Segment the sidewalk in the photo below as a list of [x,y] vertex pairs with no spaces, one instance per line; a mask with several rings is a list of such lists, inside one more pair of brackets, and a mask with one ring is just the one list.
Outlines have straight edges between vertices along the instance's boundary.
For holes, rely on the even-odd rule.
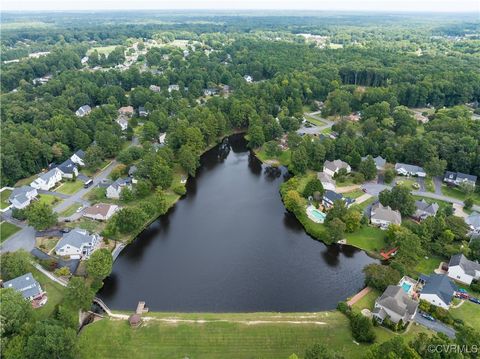
[[370,287],[367,287],[363,289],[351,298],[347,303],[350,306],[354,305],[354,304],[360,300],[365,296],[372,290]]

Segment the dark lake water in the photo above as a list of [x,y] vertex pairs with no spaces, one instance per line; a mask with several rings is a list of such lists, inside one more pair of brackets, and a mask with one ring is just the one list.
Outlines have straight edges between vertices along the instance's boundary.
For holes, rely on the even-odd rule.
[[285,179],[286,169],[272,171],[251,155],[242,136],[236,135],[229,138],[226,145],[216,147],[202,156],[200,169],[196,178],[187,180],[187,195],[166,214],[157,220],[121,253],[114,265],[113,272],[98,295],[111,308],[121,310],[133,310],[139,300],[145,300],[150,310],[161,311],[238,312],[269,311],[290,312],[334,309],[338,301],[343,300],[362,288],[364,280],[362,267],[375,261],[354,247],[336,245],[328,246],[309,237],[294,216],[286,212],[279,196],[279,186]]

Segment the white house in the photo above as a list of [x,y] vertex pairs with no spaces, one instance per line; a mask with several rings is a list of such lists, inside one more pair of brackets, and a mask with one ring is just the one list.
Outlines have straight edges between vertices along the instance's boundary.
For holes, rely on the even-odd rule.
[[375,302],[374,309],[372,312],[373,316],[377,321],[382,322],[385,318],[389,318],[392,322],[397,323],[401,321],[406,324],[411,321],[415,315],[417,311],[419,303],[410,298],[401,286],[389,285],[384,292]]
[[323,172],[332,177],[342,169],[346,169],[347,173],[351,173],[351,168],[349,164],[341,160],[337,160],[331,161],[325,160],[323,168]]
[[168,88],[168,92],[171,93],[173,91],[179,91],[180,89],[179,85],[175,84],[171,84],[173,85],[169,85]]
[[448,310],[454,296],[455,292],[457,288],[453,282],[449,279],[447,275],[434,273],[428,276],[422,275],[420,278],[420,282],[424,283],[423,287],[420,294],[419,298],[428,302],[432,304]]
[[465,221],[469,226],[473,234],[480,234],[480,213],[474,212],[472,212],[466,219],[465,217]]
[[78,176],[78,169],[76,163],[75,163],[69,158],[57,167],[62,173],[62,177],[65,178],[71,179],[77,176]]
[[84,151],[80,149],[81,150],[76,151],[70,158],[71,161],[80,166],[85,166],[84,160],[85,158],[85,153]]
[[91,111],[92,110],[90,106],[88,105],[83,105],[75,112],[76,116],[81,117],[83,117],[89,114]]
[[119,108],[118,113],[122,116],[132,117],[134,113],[134,108],[131,106],[127,106]]
[[154,92],[159,93],[161,90],[160,86],[152,85],[151,86],[150,84],[149,89]]
[[147,117],[149,113],[145,108],[146,107],[140,106],[138,109],[139,116],[142,117]]
[[110,204],[99,203],[85,209],[82,216],[96,220],[103,221],[110,219],[119,209],[118,205]]
[[129,178],[120,178],[115,181],[109,186],[107,188],[106,193],[106,197],[108,198],[115,199],[119,199],[121,193],[124,188],[132,188],[131,184],[133,179]]
[[444,177],[444,181],[448,184],[457,186],[463,183],[467,183],[473,186],[475,186],[477,180],[477,176],[473,175],[466,174],[459,172],[454,172],[446,171]]
[[249,75],[245,75],[244,78],[247,83],[252,83],[253,81],[253,77]]
[[62,173],[59,168],[55,168],[43,174],[41,174],[38,178],[31,182],[30,186],[38,190],[49,190],[54,187],[55,187],[56,184],[62,180]]
[[379,202],[373,205],[372,205],[371,209],[370,220],[372,224],[378,226],[382,229],[386,229],[389,225],[393,224],[400,225],[401,223],[401,216],[400,212],[396,210],[392,210],[389,206],[384,206]]
[[166,133],[160,133],[158,139],[159,143],[162,145],[166,144],[165,143],[166,137]]
[[38,281],[36,281],[31,272],[26,274],[8,281],[3,284],[3,288],[11,288],[18,292],[22,294],[23,298],[30,301],[41,298],[46,293],[42,289]]
[[468,259],[462,254],[459,254],[452,256],[449,263],[448,274],[449,277],[457,281],[470,285],[474,279],[480,279],[480,263]]
[[91,234],[85,230],[79,228],[75,228],[69,232],[64,234],[62,238],[55,247],[55,254],[62,256],[70,256],[71,259],[88,259],[91,254],[100,246],[101,237],[96,234]]
[[424,169],[423,168],[419,166],[401,163],[396,163],[395,168],[397,174],[405,176],[407,176],[426,177],[426,173]]
[[11,203],[13,207],[18,209],[22,209],[28,206],[31,202],[38,194],[37,189],[29,186],[23,186],[19,188],[14,188],[9,198],[9,202]]
[[336,182],[332,177],[328,175],[324,172],[318,172],[317,175],[317,179],[321,182],[323,187],[325,190],[336,191]]
[[127,130],[128,126],[128,119],[124,116],[121,115],[115,120],[118,125],[120,126],[122,131],[123,131]]

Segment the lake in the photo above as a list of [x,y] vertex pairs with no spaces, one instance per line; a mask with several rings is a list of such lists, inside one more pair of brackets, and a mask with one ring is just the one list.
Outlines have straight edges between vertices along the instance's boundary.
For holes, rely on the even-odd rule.
[[134,310],[139,299],[145,301],[150,310],[192,312],[245,312],[264,311],[285,312],[333,310],[338,302],[354,294],[363,287],[364,278],[362,267],[375,261],[363,252],[350,246],[326,245],[309,237],[294,216],[286,211],[280,198],[279,187],[288,175],[285,168],[274,169],[263,165],[248,149],[242,135],[234,135],[203,155],[197,177],[187,180],[187,193],[167,214],[161,217],[148,228],[131,244],[124,249],[114,264],[113,271],[98,295],[111,309]]

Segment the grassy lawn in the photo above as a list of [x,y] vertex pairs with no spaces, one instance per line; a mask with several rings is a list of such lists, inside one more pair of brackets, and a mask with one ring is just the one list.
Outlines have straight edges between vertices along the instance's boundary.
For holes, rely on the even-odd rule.
[[419,188],[419,186],[416,180],[414,179],[413,179],[402,177],[396,179],[396,183],[399,185],[402,185],[410,189],[414,190],[418,190]]
[[113,46],[96,47],[92,48],[87,51],[87,56],[91,54],[92,52],[96,50],[99,54],[103,54],[108,56],[116,47],[121,46],[119,45],[111,45]]
[[272,157],[266,154],[264,150],[260,148],[260,150],[255,151],[256,156],[263,162],[270,161],[278,161],[281,165],[286,166],[290,165],[291,156],[291,152],[290,150],[282,151],[280,155],[277,157]]
[[6,189],[1,192],[0,193],[0,209],[2,209],[7,208],[10,204],[8,200],[12,192],[12,190],[8,189]]
[[78,227],[86,230],[90,232],[100,233],[103,229],[105,227],[105,223],[103,222],[87,219],[82,217],[82,218],[77,221],[67,223],[66,226],[70,228],[76,228]]
[[74,203],[64,211],[60,213],[60,216],[64,217],[68,217],[74,214],[82,205],[78,203]]
[[371,204],[377,199],[376,197],[372,196],[372,197],[363,202],[359,204],[354,203],[353,206],[357,206],[362,212]]
[[454,309],[450,309],[449,313],[450,312],[454,318],[457,318],[462,320],[467,324],[474,328],[478,331],[480,331],[480,305],[467,301],[458,308]]
[[357,185],[354,182],[353,174],[348,174],[348,175],[341,178],[337,178],[336,181],[337,187],[344,187],[353,185]]
[[105,201],[107,200],[106,195],[106,188],[99,187],[95,187],[82,197],[85,199],[91,202]]
[[373,251],[378,252],[382,249],[386,247],[386,243],[384,239],[385,232],[375,227],[366,226],[353,233],[347,233],[346,236],[347,240],[347,244],[352,245],[367,251]]
[[28,185],[38,177],[38,176],[39,175],[35,174],[31,176],[30,177],[24,178],[16,182],[15,187],[20,187],[26,185]]
[[59,204],[62,200],[59,198],[53,195],[47,194],[40,194],[38,198],[41,203],[45,203],[52,206],[55,205]]
[[373,288],[370,292],[352,306],[353,309],[358,311],[359,312],[363,309],[369,309],[370,311],[373,310],[375,301],[381,294],[381,292]]
[[2,222],[0,225],[0,243],[1,243],[20,230],[21,228],[13,224],[6,222]]
[[82,174],[86,175],[88,177],[92,177],[97,174],[100,170],[106,167],[112,160],[110,159],[105,159],[99,166],[99,167],[94,169],[85,167],[86,168],[82,168]]
[[357,189],[352,191],[344,193],[342,194],[346,197],[354,198],[357,198],[365,194],[361,189]]
[[328,127],[324,129],[320,132],[323,134],[329,134],[333,132],[332,128],[330,127]]
[[31,272],[36,280],[39,282],[43,290],[47,292],[48,300],[46,304],[42,308],[34,309],[34,317],[37,319],[45,319],[51,316],[53,313],[57,304],[59,304],[63,299],[66,289],[66,288],[54,282],[39,271],[35,267],[31,266]]
[[431,257],[421,259],[414,268],[414,271],[420,274],[422,273],[424,274],[428,274],[432,273],[435,269],[437,269],[441,261],[447,261],[449,260],[445,259],[435,256],[431,256]]
[[307,121],[313,124],[318,126],[322,126],[326,125],[326,123],[312,116],[308,115],[305,114],[304,116]]
[[433,179],[430,177],[426,177],[425,180],[425,188],[427,192],[430,192],[434,193],[435,191],[434,182],[433,184]]
[[454,187],[450,187],[443,184],[441,189],[443,194],[443,195],[461,200],[465,200],[467,197],[471,197],[473,200],[475,204],[480,205],[480,194],[478,193],[471,193],[473,194],[467,196],[466,194],[459,189]]
[[69,195],[75,193],[82,188],[83,188],[83,182],[77,180],[76,182],[68,181],[65,182],[55,190],[57,192]]

